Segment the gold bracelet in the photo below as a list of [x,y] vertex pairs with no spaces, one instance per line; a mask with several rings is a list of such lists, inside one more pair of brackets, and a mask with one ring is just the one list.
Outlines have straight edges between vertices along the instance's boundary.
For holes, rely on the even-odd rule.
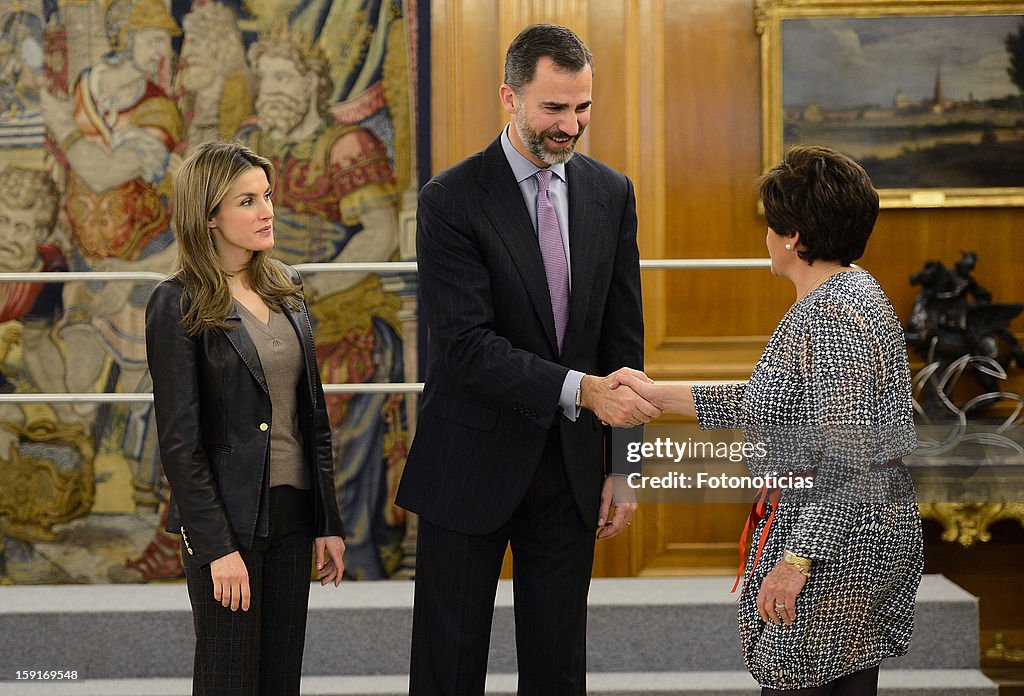
[[784,550],[783,561],[792,565],[802,574],[809,579],[812,565],[812,560],[808,558],[802,557],[788,550]]

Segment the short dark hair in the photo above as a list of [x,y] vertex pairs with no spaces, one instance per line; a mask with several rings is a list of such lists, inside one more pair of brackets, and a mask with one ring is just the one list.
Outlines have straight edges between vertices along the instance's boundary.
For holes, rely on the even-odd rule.
[[880,199],[865,170],[851,159],[831,149],[815,146],[795,146],[788,150],[783,161],[773,167],[758,180],[760,196],[768,226],[778,234],[791,238],[798,231],[803,248],[798,252],[801,259],[810,264],[819,259],[835,260],[845,266],[861,257],[878,215]]
[[592,54],[580,38],[571,30],[563,26],[551,24],[535,24],[524,28],[512,42],[507,50],[504,71],[504,81],[517,93],[534,79],[538,62],[543,57],[549,57],[558,68],[576,74],[589,64],[593,72],[594,64]]

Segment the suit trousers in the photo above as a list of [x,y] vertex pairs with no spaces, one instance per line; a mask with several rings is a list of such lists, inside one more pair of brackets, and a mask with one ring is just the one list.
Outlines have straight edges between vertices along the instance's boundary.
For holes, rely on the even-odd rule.
[[186,579],[192,609],[196,641],[192,696],[298,696],[300,681],[311,576],[314,502],[312,492],[287,486],[275,486],[270,489],[270,536],[255,538],[252,548],[240,550],[248,572],[251,598],[249,611],[232,611],[214,599],[210,565],[196,566],[187,554],[183,556]]
[[568,481],[556,424],[553,428],[528,491],[510,519],[494,533],[479,536],[462,534],[419,519],[410,681],[410,696],[481,696],[484,692],[491,627],[497,584],[506,547],[512,545],[515,624],[520,696],[586,696],[586,622],[587,602],[594,555],[595,533],[581,518]]

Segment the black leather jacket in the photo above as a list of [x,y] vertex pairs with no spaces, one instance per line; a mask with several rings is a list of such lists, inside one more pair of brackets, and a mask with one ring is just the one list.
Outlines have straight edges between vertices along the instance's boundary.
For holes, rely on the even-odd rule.
[[[167,278],[153,289],[146,310],[147,357],[153,383],[154,403],[161,459],[172,492],[167,531],[182,534],[184,547],[202,565],[239,549],[251,547],[254,536],[268,536],[270,429],[273,417],[270,398],[256,349],[235,310],[226,318],[237,328],[209,330],[190,338],[182,325],[181,299],[185,289],[178,277]],[[336,502],[330,428],[307,309],[304,302],[300,310],[285,312],[304,346],[305,376],[297,389],[300,439],[311,474],[315,503],[315,536],[344,535],[344,530]],[[297,272],[288,268],[296,284],[301,284]]]

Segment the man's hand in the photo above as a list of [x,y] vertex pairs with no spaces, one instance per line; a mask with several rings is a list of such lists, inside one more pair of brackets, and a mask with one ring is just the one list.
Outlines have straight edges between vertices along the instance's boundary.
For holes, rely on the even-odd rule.
[[244,612],[249,610],[251,596],[247,569],[239,552],[235,551],[211,562],[210,567],[213,584],[213,597],[224,606],[236,611],[240,607]]
[[[341,581],[345,567],[343,560],[345,549],[344,540],[339,536],[316,537],[314,543],[316,554],[317,580],[324,586],[332,581],[337,588]],[[325,560],[325,551],[328,556]]]
[[627,387],[639,396],[663,412],[676,413],[687,416],[696,417],[696,408],[691,385],[667,384],[656,384],[651,380],[646,378],[642,379],[632,374],[626,374],[620,370],[613,377],[610,383],[612,389]]
[[652,382],[643,372],[624,367],[605,377],[585,375],[580,383],[581,391],[581,405],[594,413],[604,424],[619,427],[630,427],[647,422],[661,415],[661,410],[651,404],[628,387],[619,384],[616,378],[619,374],[628,374],[648,382]]
[[[627,477],[610,475],[605,478],[602,492],[599,513],[597,539],[607,539],[615,536],[626,529],[630,524],[637,507],[634,490],[628,485]],[[614,509],[613,519],[608,520],[610,508]]]

